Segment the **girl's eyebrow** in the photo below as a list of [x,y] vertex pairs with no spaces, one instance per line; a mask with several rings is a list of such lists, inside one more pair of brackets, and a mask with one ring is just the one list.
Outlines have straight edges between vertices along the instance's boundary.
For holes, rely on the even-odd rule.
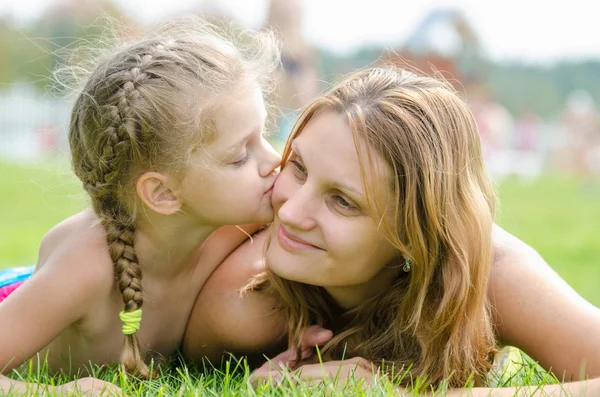
[[261,127],[259,126],[250,130],[250,132],[236,142],[230,145],[225,149],[226,153],[230,154],[234,152],[236,150],[243,146],[251,139],[253,135],[260,131],[261,131]]
[[252,128],[249,133],[244,136],[243,138],[229,146],[227,150],[233,150],[245,144],[252,136],[255,132],[259,130],[259,128]]

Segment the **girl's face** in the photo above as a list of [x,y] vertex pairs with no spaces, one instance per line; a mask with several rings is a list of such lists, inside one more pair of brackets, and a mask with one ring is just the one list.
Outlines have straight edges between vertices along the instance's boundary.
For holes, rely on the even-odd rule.
[[[352,307],[374,294],[389,283],[398,269],[386,267],[397,255],[397,251],[378,230],[379,219],[374,219],[370,214],[362,182],[358,155],[350,129],[341,115],[330,111],[323,111],[315,114],[292,144],[293,153],[278,178],[274,188],[272,200],[275,213],[270,246],[267,253],[267,263],[274,273],[285,279],[313,285],[323,286],[341,306]],[[376,156],[377,169],[382,172],[374,172],[375,177],[374,186],[384,187],[383,207],[387,207],[390,172],[382,159]]]
[[272,190],[281,158],[263,136],[266,113],[261,90],[256,84],[248,91],[225,102],[214,113],[216,135],[214,140],[196,154],[182,184],[183,210],[192,213],[204,223],[216,226],[227,224],[269,223],[273,218],[273,209],[271,203]]

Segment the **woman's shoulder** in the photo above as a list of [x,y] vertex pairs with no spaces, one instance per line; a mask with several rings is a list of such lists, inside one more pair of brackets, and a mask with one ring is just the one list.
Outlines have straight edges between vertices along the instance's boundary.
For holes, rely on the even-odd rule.
[[212,233],[203,243],[201,249],[201,256],[198,264],[205,269],[210,268],[214,270],[218,267],[223,269],[223,265],[233,261],[227,258],[231,257],[236,258],[235,253],[240,246],[249,239],[251,245],[254,238],[250,236],[253,234],[261,235],[257,231],[261,230],[263,225],[254,224],[256,225],[244,225],[240,226],[230,225],[222,226]]
[[494,252],[494,256],[492,264],[492,269],[524,258],[539,257],[539,254],[530,246],[494,223],[492,231],[492,244]]
[[[553,272],[541,256],[530,246],[513,235],[503,229],[499,225],[494,225],[492,235],[493,254],[491,268],[489,287],[489,296],[494,308],[501,308],[506,300],[512,300],[515,294],[528,286],[533,280],[531,277],[537,278]],[[496,310],[493,314],[499,316]]]
[[546,262],[533,248],[500,228],[495,226],[493,237],[495,252],[491,272],[488,294],[492,308],[492,316],[500,342],[518,347],[547,369],[551,368],[561,377],[563,373],[577,378],[581,372],[581,363],[587,363],[587,376],[598,376],[600,372],[600,339],[591,336],[600,333],[600,310],[592,305],[576,293]]
[[218,359],[227,352],[246,354],[258,353],[274,346],[283,336],[284,323],[274,310],[275,305],[271,298],[258,292],[246,290],[246,286],[256,275],[264,270],[263,252],[267,233],[262,232],[247,240],[225,259],[206,282],[197,299],[188,324],[184,340],[184,352],[190,359],[199,360],[203,358]]

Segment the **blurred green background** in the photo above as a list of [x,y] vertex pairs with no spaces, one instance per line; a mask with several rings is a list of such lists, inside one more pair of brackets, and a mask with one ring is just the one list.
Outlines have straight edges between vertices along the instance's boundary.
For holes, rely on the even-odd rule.
[[[501,204],[498,223],[506,229],[534,247],[559,274],[584,297],[595,305],[600,306],[600,225],[600,183],[592,180],[553,175],[545,175],[533,181],[524,182],[518,179],[507,179],[498,185]],[[45,161],[34,163],[0,162],[0,174],[2,178],[0,205],[0,268],[36,263],[39,243],[44,235],[52,226],[87,206],[87,199],[65,160]]]

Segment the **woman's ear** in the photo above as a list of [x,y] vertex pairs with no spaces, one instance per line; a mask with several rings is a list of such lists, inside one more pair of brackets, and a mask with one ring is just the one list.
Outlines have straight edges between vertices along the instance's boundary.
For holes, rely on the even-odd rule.
[[136,188],[138,196],[146,207],[159,214],[166,215],[172,215],[180,210],[181,204],[178,198],[174,193],[170,185],[171,181],[169,177],[161,173],[155,172],[147,172],[138,178]]

